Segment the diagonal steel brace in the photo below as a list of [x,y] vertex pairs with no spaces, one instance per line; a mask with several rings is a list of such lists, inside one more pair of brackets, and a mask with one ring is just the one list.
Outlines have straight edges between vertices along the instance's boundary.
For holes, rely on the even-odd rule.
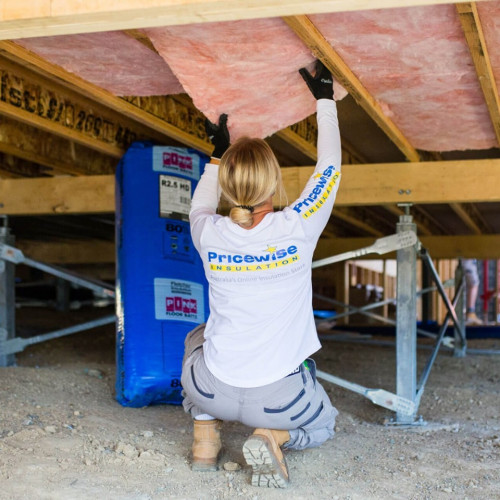
[[59,267],[50,265],[25,257],[22,251],[10,245],[0,243],[0,258],[11,262],[15,264],[24,264],[62,278],[78,285],[92,290],[101,296],[115,298],[115,293],[114,286],[102,281],[89,279],[78,274]]

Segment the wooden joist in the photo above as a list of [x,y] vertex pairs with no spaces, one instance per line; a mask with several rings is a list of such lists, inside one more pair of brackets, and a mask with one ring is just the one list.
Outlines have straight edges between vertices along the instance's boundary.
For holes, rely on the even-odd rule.
[[0,121],[0,152],[50,169],[50,174],[89,175],[113,174],[117,160],[101,154],[41,130],[37,130],[30,126],[3,117]]
[[410,161],[415,162],[420,160],[419,154],[393,122],[383,111],[381,106],[362,84],[339,55],[328,42],[306,15],[299,16],[289,16],[282,18],[318,59],[322,61],[332,74],[367,113]]
[[[313,115],[299,122],[278,132],[275,135],[287,142],[291,146],[313,160],[317,161],[317,127],[316,116]],[[346,139],[342,138],[341,141],[343,163],[367,163],[367,159],[354,148]]]
[[30,37],[118,30],[209,22],[259,18],[341,11],[361,10],[449,3],[449,0],[303,0],[254,0],[250,1],[230,0],[108,0],[91,1],[71,0],[36,0],[32,1],[2,0],[0,8],[0,39],[14,39]]
[[276,133],[275,135],[279,137],[285,141],[290,145],[307,156],[308,157],[316,162],[317,156],[317,149],[315,143],[307,140],[296,132],[295,132],[291,126]]
[[[120,158],[132,141],[142,139],[155,141],[160,144],[169,144],[173,141],[209,154],[213,148],[206,135],[204,127],[205,117],[193,104],[188,96],[118,97],[45,60],[12,42],[0,42],[0,74],[1,78],[0,114],[90,148],[114,158]],[[314,115],[276,134],[296,149],[315,161],[316,157],[317,123]]]
[[490,233],[492,231],[487,226],[480,216],[479,212],[473,205],[467,204],[462,204],[452,203],[450,205],[453,210],[471,231],[474,234]]
[[52,121],[40,116],[33,112],[29,112],[22,109],[18,109],[7,103],[0,101],[0,115],[6,116],[10,118],[32,126],[36,128],[93,149],[103,154],[119,159],[124,154],[125,150],[116,146],[99,141],[94,138],[86,136],[86,134],[68,127],[62,124]]
[[[380,205],[399,203],[416,203],[420,204],[453,203],[458,201],[481,202],[500,202],[500,192],[497,181],[500,176],[500,160],[468,160],[415,164],[403,164],[345,165],[336,203],[337,207]],[[95,176],[46,178],[40,179],[18,179],[0,181],[0,203],[2,207],[0,213],[11,214],[78,213],[114,212],[114,176],[110,175]],[[313,171],[313,167],[290,167],[281,169],[288,200],[297,199]]]
[[473,60],[481,87],[483,92],[497,140],[499,146],[500,144],[500,101],[496,82],[493,74],[487,46],[484,36],[479,16],[475,2],[466,2],[464,3],[458,3],[456,6],[464,32]]
[[[48,61],[12,42],[4,41],[0,44],[0,54],[4,62],[0,61],[0,68],[5,67],[7,71],[16,71],[17,67],[26,79],[29,74],[32,80],[29,84],[47,85],[50,81],[51,88],[55,88],[63,97],[57,103],[56,109],[49,117],[49,111],[45,112],[42,118],[51,121],[54,125],[54,133],[64,132],[61,127],[68,128],[73,139],[79,138],[89,142],[85,145],[91,147],[93,138],[96,148],[112,144],[123,151],[133,140],[144,138],[161,142],[172,140],[209,154],[213,148],[203,131],[202,137],[170,123],[166,120],[140,108],[127,100],[115,96],[109,92]],[[0,112],[8,113],[6,106],[17,108],[21,112],[19,119],[24,120],[26,112],[31,113],[30,109],[26,109],[26,101],[13,99],[9,94],[9,99],[2,100]],[[81,103],[82,99],[91,104],[90,108],[99,110],[99,114],[94,112],[91,119]],[[75,101],[69,124],[67,114],[71,109],[66,106],[67,99]],[[32,75],[37,73],[39,81]],[[166,96],[164,100],[173,99]],[[100,124],[96,130],[96,123]]]
[[333,223],[335,226],[335,217],[347,223],[353,227],[358,229],[365,233],[378,237],[383,236],[384,232],[380,230],[368,221],[358,215],[353,209],[346,207],[336,207],[333,212]]

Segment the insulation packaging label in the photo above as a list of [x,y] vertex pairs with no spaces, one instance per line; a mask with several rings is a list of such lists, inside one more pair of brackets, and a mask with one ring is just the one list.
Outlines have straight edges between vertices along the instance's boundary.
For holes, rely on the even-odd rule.
[[183,148],[165,147],[153,147],[153,170],[159,172],[181,175],[192,178],[194,180],[199,180],[200,174],[200,156],[197,154],[191,154]]
[[165,175],[159,175],[160,205],[160,217],[181,220],[188,222],[191,203],[191,181],[177,177]]
[[185,321],[195,323],[201,323],[205,320],[204,307],[203,287],[201,284],[183,280],[168,279],[162,278],[154,278],[154,284],[155,306],[155,319],[160,320],[170,320]]

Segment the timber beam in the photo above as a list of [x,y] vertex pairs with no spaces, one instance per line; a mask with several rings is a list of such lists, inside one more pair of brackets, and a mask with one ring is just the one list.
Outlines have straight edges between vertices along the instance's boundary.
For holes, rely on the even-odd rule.
[[[496,159],[430,162],[374,164],[364,165],[343,165],[342,170],[342,177],[339,191],[337,195],[336,206],[371,205],[379,205],[405,203],[422,204],[440,203],[495,202],[500,201],[500,191],[497,186],[500,175],[500,160]],[[313,172],[314,167],[286,167],[281,170],[288,198],[292,200],[298,198],[305,184]]]
[[[22,250],[27,257],[54,264],[76,264],[93,263],[100,264],[113,263],[115,259],[115,243],[99,240],[65,240],[46,242],[27,240],[18,240],[15,245]],[[500,235],[468,235],[464,236],[423,236],[419,238],[423,245],[429,252],[433,259],[471,258],[486,259],[500,259]],[[319,240],[314,256],[315,260],[373,245],[375,238],[350,238],[328,237]],[[370,254],[362,258],[366,259],[395,258],[395,253],[386,255]]]
[[52,264],[82,264],[86,263],[105,264],[115,262],[115,246],[114,242],[88,239],[82,240],[72,240],[66,240],[42,242],[37,240],[17,240],[15,246],[21,250],[28,257],[32,259]]
[[8,179],[0,180],[0,214],[19,215],[64,214],[98,213],[115,212],[115,175],[97,175],[95,176],[63,177],[56,177],[29,179]]
[[[432,259],[474,258],[481,259],[500,259],[500,235],[469,235],[451,236],[447,235],[443,236],[423,236],[419,237],[423,247],[427,249]],[[364,238],[320,238],[314,256],[314,260],[325,258],[334,255],[366,247],[372,245],[376,239],[362,237]],[[384,255],[370,254],[363,257],[368,259],[394,259],[396,256],[396,252]]]
[[[500,160],[471,160],[428,163],[403,163],[363,165],[344,165],[341,183],[335,206],[340,207],[383,205],[398,203],[431,204],[462,202],[500,202],[500,192],[497,181],[500,176]],[[11,214],[86,213],[114,212],[114,175],[96,175],[91,176],[32,179],[7,179],[0,182],[0,213]],[[314,167],[285,167],[281,169],[286,192],[289,200],[297,199],[313,171]],[[80,194],[75,198],[75,191]]]
[[363,0],[359,1],[345,0],[317,0],[313,2],[306,0],[256,0],[252,2],[244,2],[237,0],[108,0],[91,1],[71,0],[41,0],[28,2],[16,0],[2,0],[0,11],[0,39],[14,39],[31,37],[108,31],[209,22],[275,17],[287,15],[312,14],[328,12],[361,10],[449,3],[449,0]]

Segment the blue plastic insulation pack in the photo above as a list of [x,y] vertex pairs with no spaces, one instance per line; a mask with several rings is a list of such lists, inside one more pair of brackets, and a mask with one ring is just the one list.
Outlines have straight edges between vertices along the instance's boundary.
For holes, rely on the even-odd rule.
[[180,379],[185,335],[199,324],[205,322],[208,316],[208,285],[205,278],[202,262],[191,240],[188,216],[192,195],[209,157],[189,148],[161,147],[138,142],[132,145],[119,163],[116,174],[116,231],[117,275],[116,398],[123,406],[138,407],[161,403],[178,404],[182,402]]

